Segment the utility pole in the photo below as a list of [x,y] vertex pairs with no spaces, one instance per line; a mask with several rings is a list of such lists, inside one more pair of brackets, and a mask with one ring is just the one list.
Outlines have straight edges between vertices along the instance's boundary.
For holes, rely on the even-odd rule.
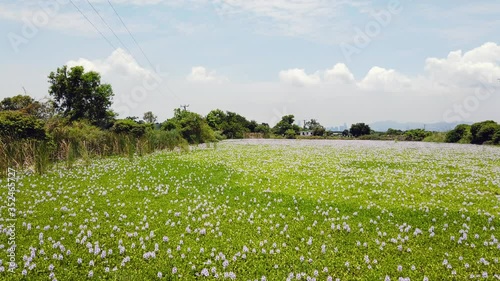
[[184,109],[185,112],[190,105],[189,104],[187,105],[182,105],[179,107]]

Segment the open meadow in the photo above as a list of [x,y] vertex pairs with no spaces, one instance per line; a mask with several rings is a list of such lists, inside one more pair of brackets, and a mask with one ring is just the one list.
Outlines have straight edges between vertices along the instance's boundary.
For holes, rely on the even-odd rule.
[[[0,207],[0,280],[216,280],[429,280],[500,279],[500,151],[499,147],[401,142],[346,141],[242,140],[195,148],[191,152],[165,151],[131,159],[115,157],[93,160],[89,163],[80,162],[68,170],[63,162],[43,175],[17,174],[15,201],[10,200],[6,178],[1,180]],[[12,240],[17,246],[12,257],[16,265],[13,269],[8,255]],[[6,220],[12,216],[9,207],[15,207],[14,221]]]

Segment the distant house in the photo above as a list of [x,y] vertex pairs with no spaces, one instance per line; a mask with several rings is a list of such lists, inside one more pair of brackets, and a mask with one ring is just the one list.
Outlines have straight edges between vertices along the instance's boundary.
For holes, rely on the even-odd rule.
[[302,131],[300,132],[300,136],[304,136],[306,137],[313,136],[313,132],[308,130],[306,131]]

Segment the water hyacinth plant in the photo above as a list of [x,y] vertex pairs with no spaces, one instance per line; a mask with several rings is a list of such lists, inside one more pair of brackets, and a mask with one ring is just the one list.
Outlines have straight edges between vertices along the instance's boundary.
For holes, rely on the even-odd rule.
[[[9,227],[5,220],[0,223],[0,280],[214,280],[452,280],[500,278],[500,152],[498,148],[466,145],[356,141],[336,141],[257,140],[253,141],[226,141],[218,144],[217,149],[196,149],[189,153],[157,152],[130,161],[126,156],[96,159],[85,165],[75,163],[72,169],[54,165],[43,175],[24,175],[17,181],[16,264],[11,266],[7,255]],[[1,218],[7,218],[7,188],[1,188]],[[2,187],[8,183],[2,178]]]

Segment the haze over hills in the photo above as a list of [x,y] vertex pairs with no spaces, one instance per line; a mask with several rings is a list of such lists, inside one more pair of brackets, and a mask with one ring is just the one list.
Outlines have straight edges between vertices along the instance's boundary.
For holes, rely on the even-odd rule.
[[388,120],[390,121],[380,121],[369,124],[372,130],[381,132],[385,132],[390,128],[398,130],[403,130],[403,131],[407,130],[416,129],[424,129],[428,131],[433,131],[442,132],[451,130],[459,124],[471,124],[474,122],[465,122],[445,123],[447,122],[427,123],[429,124],[418,122],[404,122],[404,123]]

